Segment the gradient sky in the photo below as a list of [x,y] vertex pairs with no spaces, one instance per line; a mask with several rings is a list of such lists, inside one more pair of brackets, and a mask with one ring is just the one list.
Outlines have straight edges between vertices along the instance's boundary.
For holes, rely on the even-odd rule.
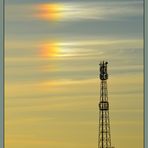
[[108,85],[110,108],[111,130],[112,145],[118,148],[143,148],[143,0],[137,0],[64,0],[6,0],[6,21],[5,26],[6,36],[5,43],[6,47],[5,54],[5,128],[5,148],[97,148],[98,132],[98,112],[99,90],[100,80],[98,79],[99,61],[106,60],[109,62],[108,67],[109,78]]

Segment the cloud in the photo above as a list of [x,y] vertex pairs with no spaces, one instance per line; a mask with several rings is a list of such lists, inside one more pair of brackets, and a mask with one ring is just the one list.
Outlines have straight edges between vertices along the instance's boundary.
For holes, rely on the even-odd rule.
[[[91,39],[85,39],[85,37],[82,39],[76,39],[76,38],[72,40],[69,39],[65,40],[55,40],[54,42],[53,38],[51,43],[51,39],[47,39],[44,41],[37,40],[35,41],[15,40],[7,40],[6,45],[6,53],[7,59],[14,56],[18,58],[20,58],[21,55],[23,59],[25,55],[29,60],[30,55],[31,56],[43,56],[39,53],[44,52],[47,54],[45,55],[49,55],[50,50],[49,51],[46,49],[50,49],[51,47],[54,49],[58,49],[58,53],[56,53],[60,56],[53,56],[52,58],[59,58],[63,56],[64,57],[72,57],[87,56],[85,57],[96,55],[102,55],[105,51],[109,49],[110,51],[113,50],[118,49],[117,51],[123,50],[127,50],[135,48],[136,49],[142,49],[143,47],[143,40],[141,39],[128,39],[122,38],[120,39],[116,38],[108,39],[110,38],[103,39],[99,39],[93,38],[95,39],[89,38]],[[45,49],[47,51],[42,51]],[[46,56],[49,57],[51,58],[51,56]],[[45,47],[47,48],[42,48]],[[28,54],[28,58],[27,56]]]
[[[58,14],[62,17],[57,20],[58,21],[66,21],[71,20],[69,21],[84,20],[109,20],[116,19],[127,18],[133,16],[142,16],[143,13],[142,8],[142,2],[137,1],[129,2],[125,1],[125,2],[102,2],[91,2],[67,3],[62,3],[62,6],[59,8],[58,6],[56,10],[52,12],[52,15],[57,14]],[[52,6],[51,2],[43,5],[42,4],[37,7],[43,9],[42,17],[41,18],[49,20],[51,20],[51,12],[49,8],[48,10],[48,6]],[[57,4],[57,6],[59,5],[60,7],[60,4]],[[46,6],[44,9],[43,6]]]
[[48,2],[50,3],[27,4],[27,3],[22,6],[23,5],[17,4],[7,5],[6,10],[6,20],[22,20],[22,21],[26,19],[31,20],[41,19],[51,21],[60,21],[58,22],[67,21],[74,21],[95,20],[120,20],[125,18],[129,18],[137,16],[142,16],[143,14],[143,5],[142,1],[126,1],[122,2],[118,1],[106,2],[90,2],[86,1],[88,2],[67,2],[59,3],[61,2],[54,3]]

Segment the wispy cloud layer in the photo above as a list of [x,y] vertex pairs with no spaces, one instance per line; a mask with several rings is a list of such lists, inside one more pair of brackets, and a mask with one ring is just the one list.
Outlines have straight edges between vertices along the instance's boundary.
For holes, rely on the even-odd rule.
[[7,16],[10,21],[11,17],[16,20],[21,19],[21,20],[25,19],[29,19],[30,20],[39,18],[40,19],[52,21],[74,21],[95,20],[120,20],[128,18],[140,16],[142,17],[143,13],[143,5],[142,1],[119,1],[113,2],[108,2],[67,2],[59,3],[61,2],[53,3],[41,3],[36,5],[32,4],[25,4],[25,6],[13,5],[8,5],[5,10],[9,10],[7,13],[6,20]]
[[63,21],[70,20],[68,21],[85,20],[90,20],[88,19],[95,20],[108,20],[126,18],[136,16],[142,16],[143,12],[142,9],[143,5],[142,2],[138,1],[129,2],[125,1],[126,2],[111,2],[105,3],[107,2],[89,3],[62,3],[61,7],[60,4],[56,6],[55,7],[53,11],[50,11],[52,4],[48,3],[43,5],[39,5],[39,9],[43,10],[43,14],[42,12],[43,19],[51,20],[50,19],[51,15],[57,14],[61,15],[59,17],[59,21]]

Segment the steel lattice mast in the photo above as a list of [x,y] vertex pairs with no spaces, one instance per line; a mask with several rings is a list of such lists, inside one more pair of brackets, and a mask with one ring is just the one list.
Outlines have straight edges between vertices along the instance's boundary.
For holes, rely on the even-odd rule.
[[100,86],[100,94],[99,111],[99,127],[98,144],[98,148],[114,148],[111,145],[111,138],[110,127],[109,110],[108,94],[107,85],[108,74],[107,71],[107,66],[108,62],[104,62],[104,61],[100,63],[100,76],[99,76],[101,81]]

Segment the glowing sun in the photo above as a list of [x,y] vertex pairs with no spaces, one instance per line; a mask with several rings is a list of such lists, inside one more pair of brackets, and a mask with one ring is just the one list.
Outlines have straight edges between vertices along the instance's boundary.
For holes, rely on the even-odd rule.
[[43,44],[41,47],[41,56],[48,57],[55,57],[60,56],[60,48],[56,42],[51,42],[53,43]]
[[62,18],[63,5],[62,4],[58,4],[54,3],[56,4],[42,4],[38,5],[38,8],[39,12],[38,17],[43,18],[41,19],[54,20],[58,20]]

